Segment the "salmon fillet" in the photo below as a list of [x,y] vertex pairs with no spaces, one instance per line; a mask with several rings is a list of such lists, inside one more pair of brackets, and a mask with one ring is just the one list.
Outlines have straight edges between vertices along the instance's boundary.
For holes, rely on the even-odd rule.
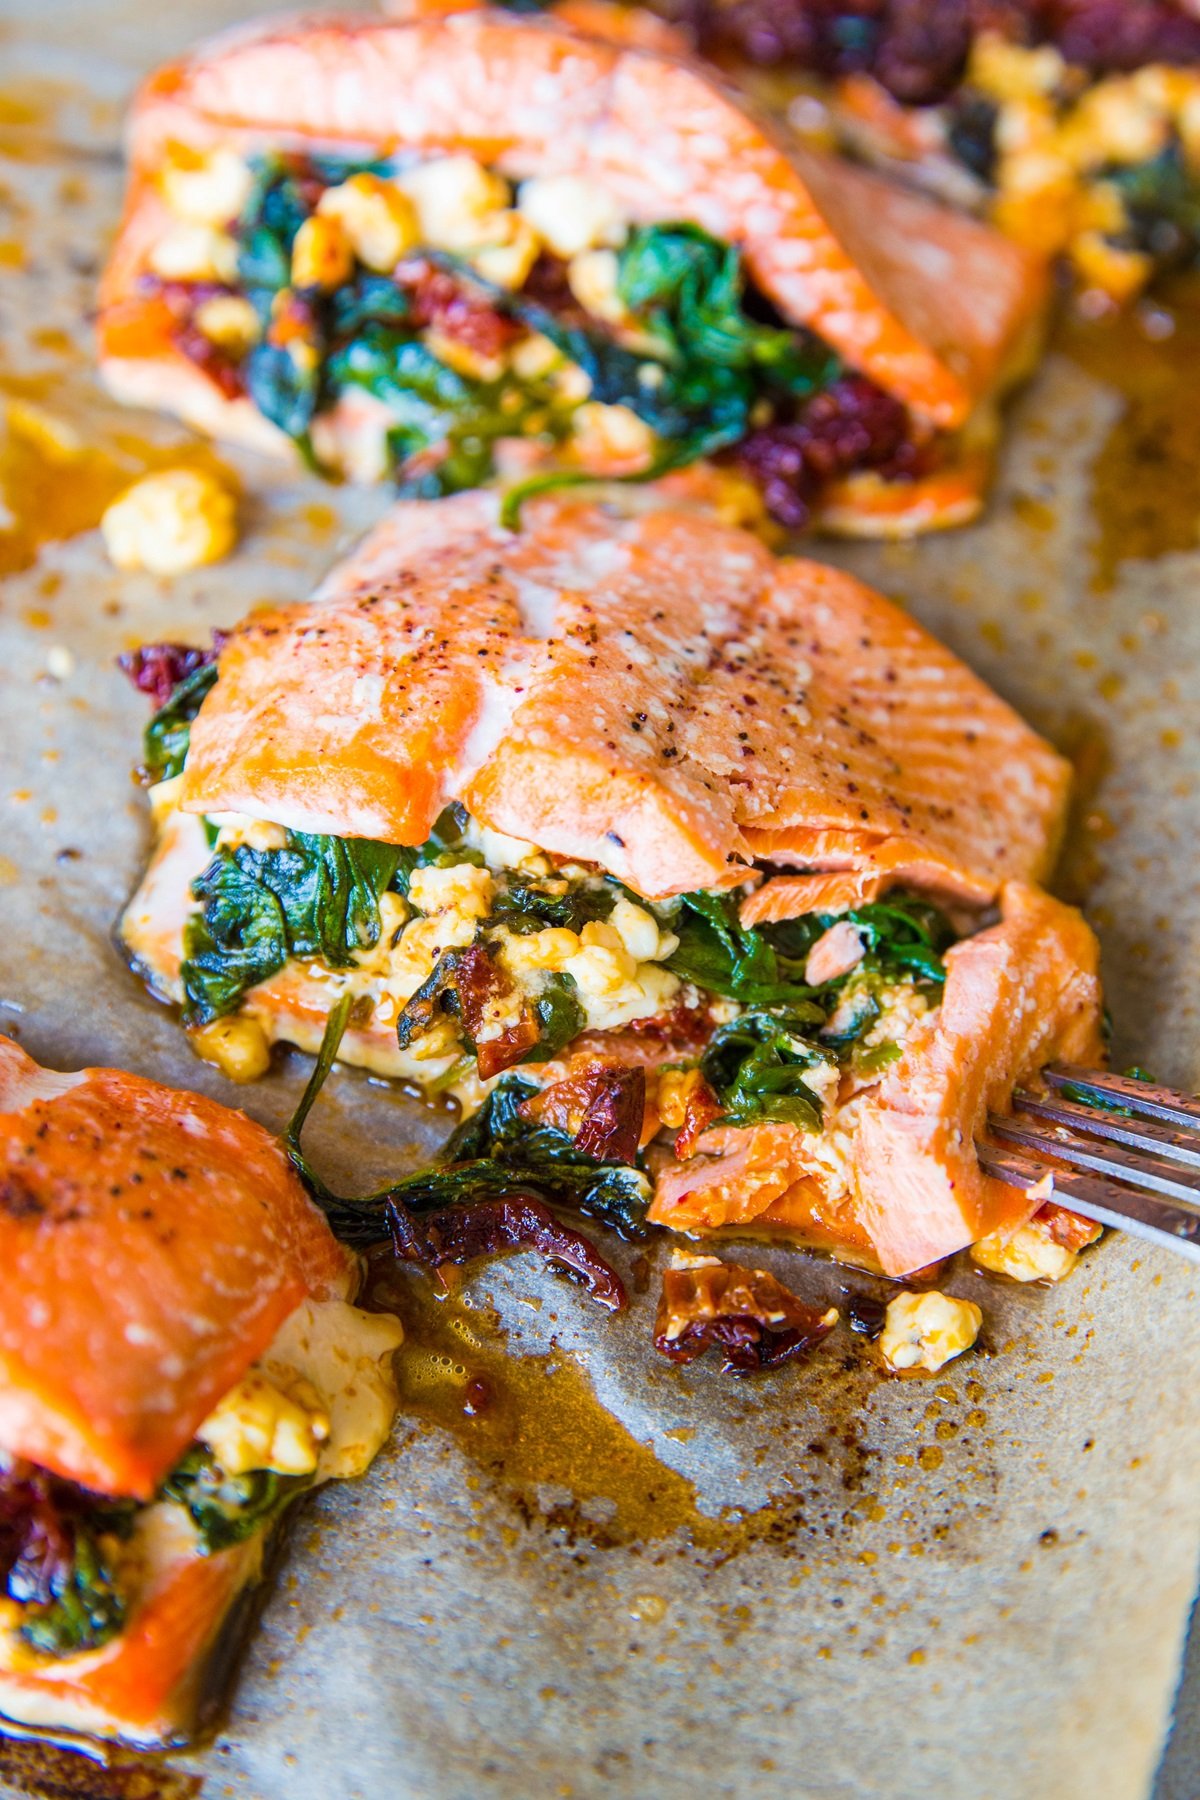
[[[225,401],[171,346],[162,304],[137,293],[147,251],[162,223],[152,179],[168,145],[264,147],[379,153],[465,149],[514,180],[561,172],[591,178],[607,189],[636,223],[689,219],[742,249],[749,274],[791,323],[808,326],[924,421],[953,430],[1007,379],[1045,305],[1044,264],[988,228],[800,145],[760,118],[709,69],[659,48],[597,35],[584,10],[582,30],[565,21],[479,10],[391,21],[348,17],[278,21],[232,32],[151,76],[136,100],[129,125],[131,180],[124,222],[101,288],[98,336],[102,371],[119,395],[176,407],[205,428],[261,437],[244,400]],[[973,499],[937,493],[921,503],[952,516]]]
[[351,1267],[272,1136],[238,1112],[121,1071],[93,1067],[71,1076],[46,1073],[11,1040],[0,1037],[0,1258],[6,1275],[0,1295],[0,1445],[95,1491],[150,1499],[188,1445],[201,1421],[257,1358],[301,1300],[345,1293]]
[[254,614],[222,650],[218,679],[194,723],[182,790],[185,811],[244,813],[296,829],[414,844],[426,839],[442,806],[457,798],[484,824],[560,855],[595,862],[649,898],[740,883],[755,860],[892,877],[985,904],[1007,879],[1039,880],[1057,844],[1069,778],[1068,766],[983,683],[901,611],[846,574],[802,559],[774,559],[754,536],[646,494],[627,509],[557,496],[528,506],[519,535],[500,529],[491,495],[398,504],[311,604]]
[[1054,1059],[1095,1066],[1103,1061],[1098,945],[1079,913],[1031,887],[1008,883],[1001,892],[1000,923],[954,945],[946,954],[947,976],[941,1004],[913,1027],[900,1057],[874,1085],[848,1099],[819,1135],[777,1125],[711,1129],[700,1141],[700,1154],[661,1172],[648,1218],[676,1230],[701,1233],[729,1226],[774,1229],[845,1252],[864,1248],[887,1275],[900,1276],[924,1267],[995,1231],[1014,1229],[1039,1209],[1042,1200],[984,1175],[972,1145],[988,1113],[1007,1111],[1014,1086]]

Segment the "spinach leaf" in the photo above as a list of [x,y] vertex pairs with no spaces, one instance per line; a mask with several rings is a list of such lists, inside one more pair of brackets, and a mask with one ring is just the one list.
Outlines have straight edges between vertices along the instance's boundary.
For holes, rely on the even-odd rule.
[[800,330],[762,324],[751,317],[744,307],[745,279],[741,251],[692,224],[676,223],[634,228],[619,256],[619,296],[664,348],[668,363],[693,372],[727,370],[760,377],[766,386],[803,398],[834,380],[840,366],[835,355],[813,335]]
[[198,1531],[202,1555],[215,1554],[245,1540],[265,1525],[279,1509],[310,1484],[310,1477],[283,1475],[271,1470],[254,1470],[235,1476],[227,1475],[205,1443],[197,1442],[192,1446],[164,1484],[161,1496],[184,1506]]
[[[671,927],[680,943],[665,965],[678,976],[711,993],[752,1005],[795,1005],[811,1000],[815,991],[803,980],[804,960],[776,950],[759,929],[743,927],[738,919],[739,896],[700,891],[682,896],[682,906]],[[823,1009],[812,1007],[813,1020],[824,1019]]]
[[1118,190],[1124,202],[1128,225],[1117,241],[1152,255],[1160,268],[1180,269],[1195,263],[1200,251],[1200,183],[1178,141],[1170,143],[1157,157],[1138,163],[1112,166],[1104,170],[1104,179]]
[[745,1125],[767,1122],[792,1124],[806,1131],[820,1131],[823,1117],[820,1098],[803,1080],[805,1070],[828,1060],[809,1034],[814,1008],[805,1007],[782,1012],[752,1011],[716,1030],[700,1061],[701,1071],[724,1108],[716,1124]]
[[538,1024],[539,1038],[520,1060],[525,1063],[536,1064],[549,1061],[578,1036],[586,1024],[586,1011],[576,996],[575,982],[569,975],[557,974],[550,977],[544,990],[533,1002],[533,1010]]
[[858,968],[892,978],[914,975],[920,980],[940,984],[946,979],[943,953],[958,935],[944,913],[930,902],[916,896],[897,893],[882,901],[837,914],[821,913],[758,928],[780,955],[802,966],[814,944],[830,926],[844,919],[856,927],[866,946],[866,956]]
[[578,933],[585,923],[608,919],[616,903],[618,893],[610,886],[598,888],[569,884],[565,893],[547,891],[540,878],[515,871],[509,873],[504,889],[495,898],[488,923],[502,923],[508,931],[521,935],[534,933],[551,927],[568,928]]
[[377,942],[380,930],[379,899],[400,869],[405,854],[399,847],[367,841],[289,832],[287,846],[263,851],[245,845],[220,850],[191,888],[202,907],[185,926],[182,976],[186,1001],[184,1017],[187,1025],[199,1025],[235,1010],[246,990],[281,969],[292,956],[317,956],[332,967],[349,966],[357,949]]
[[331,1068],[349,1018],[350,1000],[346,995],[331,1012],[313,1073],[285,1135],[289,1158],[339,1238],[363,1246],[384,1239],[389,1231],[387,1203],[394,1198],[415,1213],[531,1189],[551,1200],[566,1202],[602,1219],[628,1239],[646,1236],[645,1213],[650,1197],[649,1181],[637,1168],[599,1163],[579,1152],[567,1134],[532,1124],[518,1113],[522,1102],[539,1092],[534,1084],[509,1075],[496,1086],[483,1104],[447,1141],[435,1164],[370,1195],[346,1198],[333,1192],[311,1166],[301,1147],[302,1129]]
[[121,1632],[128,1607],[97,1535],[81,1521],[73,1525],[73,1547],[70,1568],[57,1594],[47,1605],[27,1608],[19,1628],[19,1636],[36,1651],[47,1656],[66,1657],[97,1649]]
[[214,661],[200,666],[177,685],[165,705],[157,711],[146,727],[143,737],[143,762],[146,775],[152,784],[172,778],[182,772],[189,746],[191,725],[203,701],[217,680],[217,665]]

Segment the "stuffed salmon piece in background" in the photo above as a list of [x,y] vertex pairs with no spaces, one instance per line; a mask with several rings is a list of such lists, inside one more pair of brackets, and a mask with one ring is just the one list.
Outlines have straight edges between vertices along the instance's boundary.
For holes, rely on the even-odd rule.
[[1035,355],[1048,288],[1042,260],[979,223],[788,139],[703,66],[677,53],[673,35],[594,5],[540,18],[480,9],[389,19],[278,20],[227,35],[152,76],[135,100],[128,131],[130,174],[126,214],[102,284],[98,332],[101,373],[118,397],[174,411],[206,433],[301,456],[326,471],[433,496],[538,468],[624,477],[715,458],[752,510],[792,529],[814,521],[845,533],[901,535],[970,519],[980,508],[997,430],[997,401]]

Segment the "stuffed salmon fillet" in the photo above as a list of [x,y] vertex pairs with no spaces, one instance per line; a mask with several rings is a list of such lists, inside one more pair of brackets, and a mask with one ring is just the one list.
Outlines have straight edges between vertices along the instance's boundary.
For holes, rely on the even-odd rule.
[[45,1071],[8,1038],[0,1038],[0,1237],[6,1274],[0,1301],[0,1469],[4,1514],[0,1611],[0,1725],[71,1740],[79,1734],[146,1746],[186,1742],[211,1711],[235,1638],[239,1605],[261,1573],[265,1549],[288,1502],[318,1481],[364,1471],[389,1429],[396,1397],[387,1361],[402,1335],[396,1321],[352,1306],[358,1267],[335,1241],[274,1138],[237,1112],[117,1070]]
[[280,451],[294,444],[311,463],[363,480],[390,476],[416,494],[438,494],[541,466],[623,478],[712,456],[752,485],[758,505],[786,527],[821,519],[840,531],[897,534],[967,519],[981,504],[999,395],[1029,366],[1047,293],[1042,263],[989,230],[869,174],[788,142],[658,30],[614,33],[603,8],[583,6],[560,18],[455,9],[407,19],[292,19],[230,34],[153,76],[135,101],[129,129],[130,185],[125,218],[102,285],[98,333],[102,373],[120,397],[171,408],[205,431]]
[[651,1218],[689,1232],[745,1225],[791,1233],[898,1273],[1024,1221],[1037,1202],[980,1176],[970,1145],[979,1118],[1052,1057],[1099,1055],[1095,942],[1080,918],[1039,891],[1055,853],[1068,786],[1067,766],[1007,705],[900,610],[841,571],[768,553],[757,538],[659,489],[531,500],[514,532],[489,493],[398,504],[307,605],[254,614],[210,655],[160,645],[133,658],[129,671],[161,701],[144,746],[159,841],[121,928],[132,960],[162,997],[180,1003],[196,1049],[241,1079],[261,1073],[276,1039],[316,1049],[337,1001],[352,1001],[340,1056],[461,1101],[472,1158],[518,1166],[529,1132],[585,1144],[652,1208]]

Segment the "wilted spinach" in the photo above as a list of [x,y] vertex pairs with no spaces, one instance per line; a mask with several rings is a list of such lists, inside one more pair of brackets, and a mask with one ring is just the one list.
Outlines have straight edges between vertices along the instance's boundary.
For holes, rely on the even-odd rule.
[[812,999],[814,991],[804,980],[805,952],[797,956],[772,944],[761,929],[741,925],[738,915],[740,896],[701,891],[683,896],[680,909],[669,925],[680,941],[665,965],[678,976],[709,992],[753,1006],[787,1005]]
[[217,680],[217,663],[213,661],[196,668],[177,685],[166,703],[154,715],[143,733],[143,764],[146,777],[152,784],[169,779],[182,772],[189,747],[191,726],[204,699]]
[[855,926],[867,949],[859,968],[891,979],[908,975],[940,985],[945,979],[944,952],[957,937],[953,924],[937,906],[917,896],[898,893],[840,914],[817,913],[759,929],[781,956],[803,962],[814,944],[830,926],[844,920]]
[[723,1108],[718,1124],[743,1126],[767,1122],[791,1124],[809,1132],[821,1130],[822,1102],[804,1080],[805,1071],[828,1060],[813,1032],[825,1019],[822,1008],[809,1004],[779,1012],[751,1011],[715,1031],[700,1061],[701,1071]]
[[[128,1607],[108,1558],[98,1539],[106,1521],[101,1513],[94,1530],[90,1524],[77,1520],[72,1527],[73,1543],[69,1568],[55,1581],[57,1590],[49,1603],[26,1608],[18,1634],[32,1648],[45,1656],[66,1657],[97,1649],[117,1635],[124,1625]],[[123,1517],[113,1521],[123,1530],[128,1521]]]
[[376,943],[380,932],[379,898],[391,884],[407,855],[399,847],[363,840],[289,832],[286,846],[261,851],[246,845],[221,849],[191,887],[202,908],[189,918],[184,935],[183,979],[186,1024],[194,1027],[235,1010],[246,990],[281,969],[292,956],[318,956],[331,967],[349,966],[357,949]]
[[259,1468],[239,1475],[227,1475],[207,1445],[197,1442],[192,1446],[164,1484],[161,1496],[184,1506],[198,1531],[200,1552],[204,1555],[214,1554],[238,1544],[256,1532],[311,1482],[308,1476],[290,1476]]
[[499,1082],[482,1106],[452,1134],[433,1165],[367,1196],[340,1197],[317,1175],[300,1145],[303,1127],[333,1063],[349,1017],[348,996],[332,1010],[314,1070],[285,1136],[289,1157],[338,1236],[360,1246],[380,1241],[389,1234],[388,1201],[398,1201],[411,1212],[426,1212],[450,1205],[528,1191],[570,1204],[605,1221],[625,1237],[635,1239],[646,1235],[645,1212],[651,1194],[648,1179],[637,1168],[599,1163],[578,1151],[568,1134],[535,1125],[519,1115],[520,1104],[538,1092],[535,1085],[512,1075]]
[[618,898],[617,889],[608,885],[598,888],[568,883],[566,893],[548,891],[539,877],[513,871],[508,874],[505,884],[494,900],[489,923],[501,923],[510,932],[521,935],[534,933],[552,927],[567,928],[578,933],[585,923],[608,919]]

